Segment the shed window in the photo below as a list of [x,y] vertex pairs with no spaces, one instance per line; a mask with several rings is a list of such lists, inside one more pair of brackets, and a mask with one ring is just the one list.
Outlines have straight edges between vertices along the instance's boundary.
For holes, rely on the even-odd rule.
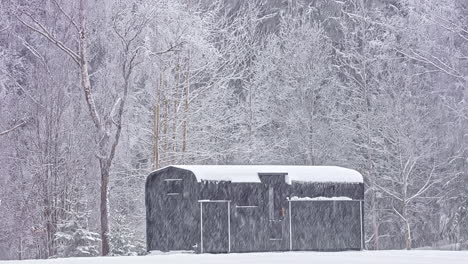
[[183,191],[183,183],[182,179],[165,179],[165,187],[167,195],[177,195],[182,193]]

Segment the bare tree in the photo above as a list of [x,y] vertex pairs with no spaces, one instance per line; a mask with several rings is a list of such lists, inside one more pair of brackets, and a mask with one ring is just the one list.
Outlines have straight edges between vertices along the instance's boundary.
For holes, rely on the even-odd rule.
[[120,50],[121,64],[121,76],[123,80],[120,89],[119,95],[109,110],[105,111],[98,107],[96,101],[89,68],[90,57],[88,48],[89,44],[88,33],[86,26],[86,0],[80,0],[77,10],[78,20],[68,13],[57,1],[53,1],[54,5],[60,12],[65,20],[69,22],[75,32],[75,40],[78,44],[78,48],[68,45],[62,40],[58,39],[47,26],[39,21],[36,17],[25,10],[21,10],[17,18],[24,26],[41,35],[63,52],[75,63],[80,74],[80,82],[90,117],[95,127],[95,137],[97,145],[96,154],[100,169],[100,180],[101,186],[100,211],[102,249],[102,255],[109,255],[108,190],[110,170],[120,138],[122,129],[122,117],[124,112],[133,70],[138,63],[137,59],[142,49],[137,46],[143,31],[151,17],[148,13],[140,19],[132,17],[132,22],[123,28],[119,24],[120,16],[114,17],[114,31],[120,40],[122,49]]

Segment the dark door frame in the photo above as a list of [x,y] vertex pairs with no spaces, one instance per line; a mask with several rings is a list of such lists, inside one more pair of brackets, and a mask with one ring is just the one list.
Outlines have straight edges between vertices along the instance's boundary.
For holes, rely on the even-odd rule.
[[203,248],[203,203],[227,203],[227,210],[228,236],[228,253],[232,252],[231,251],[231,213],[230,206],[231,200],[197,200],[200,204],[200,253],[204,253]]

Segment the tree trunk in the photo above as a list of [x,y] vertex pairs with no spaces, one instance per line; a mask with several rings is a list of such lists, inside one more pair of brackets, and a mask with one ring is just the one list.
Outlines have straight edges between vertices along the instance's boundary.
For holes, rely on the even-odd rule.
[[179,87],[181,84],[181,71],[180,60],[178,56],[177,67],[177,76],[175,86],[175,91],[173,96],[174,100],[173,105],[173,120],[174,118],[172,125],[173,126],[172,131],[172,150],[174,154],[174,159],[176,159],[175,153],[177,152],[177,129],[179,101],[178,102],[179,94]]
[[190,75],[190,50],[189,52],[187,65],[186,84],[185,93],[184,114],[183,129],[182,150],[182,160],[184,163],[185,159],[185,151],[186,153],[188,126],[187,128],[188,118],[189,103]]
[[154,118],[153,137],[153,147],[154,154],[153,168],[158,170],[159,166],[159,127],[160,119],[159,121],[160,115],[160,110],[159,101],[154,107]]
[[372,202],[372,224],[373,228],[374,238],[375,243],[374,244],[375,250],[379,250],[380,249],[378,223],[378,212],[376,206],[376,200],[377,200],[375,196],[376,196],[375,192],[371,195],[373,195]]
[[409,224],[407,222],[406,235],[406,248],[407,250],[411,250],[412,246],[412,243],[411,232]]
[[163,88],[163,77],[162,70],[159,75],[159,81],[156,92],[156,101],[154,105],[153,131],[153,169],[158,169],[159,167],[160,153],[159,154],[160,138],[160,128],[161,124],[160,119],[160,109],[161,95],[160,97],[162,86]]
[[404,221],[406,226],[405,229],[405,248],[409,251],[412,247],[411,228],[408,220],[406,204],[406,200],[404,200],[403,203],[403,213],[402,211],[403,219]]
[[23,260],[22,251],[23,251],[22,246],[23,242],[22,241],[22,236],[20,235],[18,243],[18,260]]
[[102,256],[106,256],[110,254],[109,236],[108,213],[108,193],[109,171],[109,167],[106,160],[100,159],[101,179],[101,183],[100,190],[101,194],[100,201],[100,207],[101,241],[101,252]]

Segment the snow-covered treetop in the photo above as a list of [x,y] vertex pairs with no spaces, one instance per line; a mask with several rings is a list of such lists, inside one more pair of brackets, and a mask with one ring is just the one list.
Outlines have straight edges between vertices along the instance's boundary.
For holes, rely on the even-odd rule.
[[278,173],[283,173],[287,174],[285,180],[288,185],[294,182],[326,182],[349,183],[363,183],[363,176],[358,172],[354,170],[336,166],[299,166],[277,165],[172,165],[162,168],[156,171],[162,170],[168,167],[174,167],[191,171],[195,176],[198,182],[205,181],[220,181],[243,182],[260,183],[259,174]]

